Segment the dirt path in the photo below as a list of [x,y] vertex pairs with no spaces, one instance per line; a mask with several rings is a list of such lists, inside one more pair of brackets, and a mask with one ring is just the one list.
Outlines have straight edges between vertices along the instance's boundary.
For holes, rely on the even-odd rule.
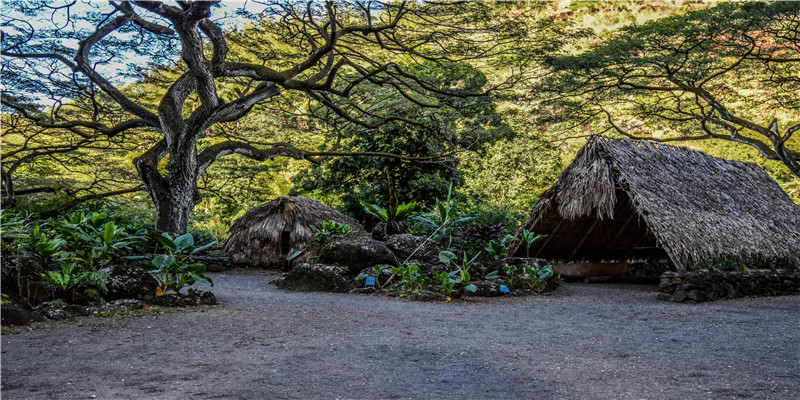
[[212,275],[220,305],[197,311],[126,318],[92,318],[69,322],[48,322],[39,329],[2,337],[2,399],[288,399],[379,398],[404,399],[800,399],[800,296],[740,300],[691,305],[657,302],[653,286],[570,284],[553,297],[480,299],[459,303],[423,303],[373,296],[314,293],[286,293],[267,284],[276,276],[272,272],[237,272]]

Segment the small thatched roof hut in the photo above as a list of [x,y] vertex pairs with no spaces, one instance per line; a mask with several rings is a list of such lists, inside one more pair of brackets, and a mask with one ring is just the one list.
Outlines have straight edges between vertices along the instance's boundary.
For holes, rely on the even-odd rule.
[[[224,253],[235,262],[266,267],[274,267],[296,251],[308,249],[313,242],[313,232],[311,227],[327,220],[349,224],[353,231],[363,230],[362,226],[354,219],[314,199],[299,196],[297,197],[280,197],[252,209],[235,221],[229,231],[231,235],[224,245]],[[293,261],[297,262],[307,262],[312,254],[308,250]]]
[[[677,269],[693,269],[712,258],[735,260],[750,258],[779,262],[781,266],[793,269],[800,268],[800,209],[765,171],[753,163],[726,160],[687,148],[634,140],[592,137],[552,187],[543,194],[522,228],[549,236],[531,245],[528,255],[554,260],[595,262],[661,258],[669,259]],[[521,243],[514,243],[508,253],[524,257],[527,251]]]

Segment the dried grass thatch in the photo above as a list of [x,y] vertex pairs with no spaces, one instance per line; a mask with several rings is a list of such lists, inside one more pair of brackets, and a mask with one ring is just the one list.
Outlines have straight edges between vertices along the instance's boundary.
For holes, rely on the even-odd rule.
[[[331,208],[313,199],[299,197],[281,197],[252,209],[235,221],[229,231],[231,235],[225,244],[224,251],[234,262],[266,267],[275,266],[295,251],[307,249],[313,241],[313,232],[311,227],[327,220],[349,224],[353,231],[363,230],[362,226],[354,219]],[[298,262],[307,262],[312,254],[307,251],[293,261]]]
[[[637,140],[593,137],[579,153],[574,161],[562,174],[556,184],[542,195],[523,228],[549,236],[531,246],[528,255],[560,260],[623,261],[638,258],[668,257],[678,269],[692,269],[712,258],[738,260],[750,258],[779,262],[781,266],[800,269],[800,209],[764,170],[752,163],[721,159],[692,149]],[[525,256],[527,250],[519,243],[515,243],[510,250],[511,254]]]

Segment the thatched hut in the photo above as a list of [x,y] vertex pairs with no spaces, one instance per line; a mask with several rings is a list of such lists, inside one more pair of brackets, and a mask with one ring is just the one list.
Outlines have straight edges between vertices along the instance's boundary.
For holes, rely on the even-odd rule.
[[[330,207],[310,198],[297,196],[298,197],[280,197],[252,209],[235,221],[229,231],[231,235],[224,245],[224,253],[231,258],[233,262],[265,267],[279,266],[290,255],[299,250],[309,250],[314,241],[312,227],[326,221],[332,221],[349,224],[353,231],[363,230],[362,226],[354,219]],[[312,255],[310,251],[306,251],[293,262],[307,262]]]
[[542,195],[522,228],[549,236],[532,245],[527,251],[521,243],[514,243],[509,253],[518,256],[527,255],[569,262],[623,262],[639,259],[666,259],[678,270],[694,269],[711,259],[742,260],[749,258],[778,263],[781,268],[800,269],[800,209],[765,171],[753,163],[725,160],[688,148],[627,139],[592,137],[552,187]]

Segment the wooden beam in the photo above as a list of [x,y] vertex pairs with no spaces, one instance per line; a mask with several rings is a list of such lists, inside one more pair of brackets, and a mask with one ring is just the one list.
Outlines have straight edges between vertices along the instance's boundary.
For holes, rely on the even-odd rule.
[[628,225],[637,214],[636,212],[631,212],[629,216],[625,221],[613,238],[615,240],[620,237],[620,236]]
[[541,245],[538,250],[534,255],[534,258],[538,258],[538,257],[541,252],[550,241],[552,238],[558,231],[565,219],[561,218],[559,222],[556,226]]
[[572,259],[573,257],[578,251],[584,243],[588,237],[589,237],[596,226],[599,220],[600,219],[595,219],[591,226],[589,228],[586,232],[586,233],[578,244],[573,250],[571,254],[566,258],[568,259]]

